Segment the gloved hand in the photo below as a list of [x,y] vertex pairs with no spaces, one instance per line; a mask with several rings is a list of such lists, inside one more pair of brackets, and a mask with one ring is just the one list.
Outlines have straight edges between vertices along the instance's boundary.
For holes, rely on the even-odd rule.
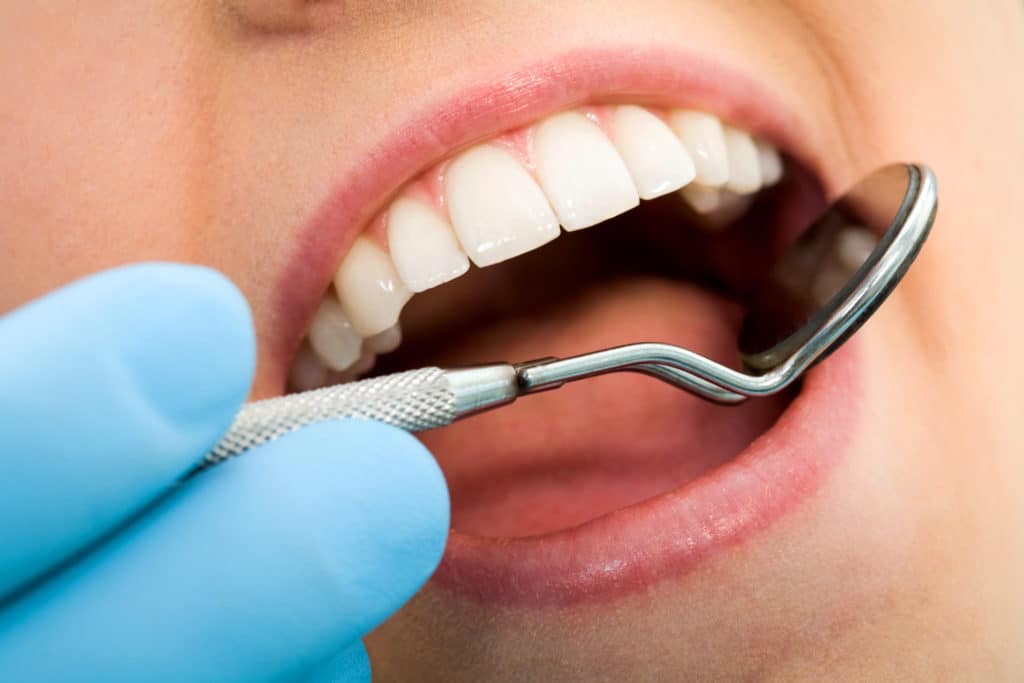
[[238,291],[217,273],[197,267],[154,264],[115,269],[80,281],[0,319],[0,681],[256,681],[274,679],[369,680],[368,659],[359,639],[407,600],[436,567],[449,528],[447,491],[435,460],[409,435],[378,423],[350,420],[312,426],[174,485],[227,428],[249,389],[254,362],[254,338],[247,306]]

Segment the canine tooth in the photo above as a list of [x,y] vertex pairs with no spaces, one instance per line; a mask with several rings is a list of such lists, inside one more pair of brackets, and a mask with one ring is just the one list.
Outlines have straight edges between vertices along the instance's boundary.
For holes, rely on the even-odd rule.
[[413,292],[420,292],[453,279],[465,273],[469,267],[469,260],[459,245],[452,227],[435,212],[421,202],[403,197],[393,202],[388,210],[387,225],[390,253],[401,280]]
[[624,161],[600,128],[578,112],[566,112],[547,119],[535,128],[533,141],[538,180],[564,228],[571,231],[588,227],[633,208],[639,204],[639,195]]
[[340,371],[352,365],[360,356],[363,338],[356,332],[343,311],[341,305],[332,294],[328,294],[321,302],[312,320],[308,334],[309,343],[312,349],[328,368]]
[[289,370],[289,386],[298,391],[309,391],[326,385],[329,371],[318,355],[309,345],[307,340],[299,348]]
[[763,185],[767,187],[776,184],[782,177],[784,169],[781,157],[777,149],[767,143],[760,141],[755,141],[757,149]]
[[710,187],[718,187],[724,185],[729,179],[729,166],[722,124],[716,116],[700,112],[684,110],[675,110],[670,115],[670,123],[672,128],[682,141],[694,164],[697,182]]
[[395,350],[401,343],[402,337],[400,324],[397,324],[380,333],[364,340],[364,348],[368,351],[378,354],[388,353]]
[[396,323],[402,308],[412,295],[402,282],[391,259],[386,253],[367,238],[361,237],[355,241],[336,274],[334,281],[342,309],[356,332],[364,338],[380,333]]
[[724,126],[724,135],[729,171],[729,179],[726,184],[727,189],[737,194],[753,194],[761,188],[762,183],[758,151],[750,135],[745,132],[730,126]]
[[449,211],[455,231],[463,248],[475,264],[482,267],[500,262],[539,247],[557,237],[560,233],[557,219],[540,187],[521,164],[507,152],[489,145],[481,145],[463,153],[452,162],[446,173],[446,193]]
[[648,200],[681,188],[695,178],[694,164],[679,139],[663,121],[642,107],[631,105],[617,107],[614,116],[614,144],[626,165],[637,188],[640,198]]
[[835,254],[838,262],[852,274],[858,270],[871,254],[877,245],[878,241],[875,235],[866,229],[858,226],[849,226],[838,233]]

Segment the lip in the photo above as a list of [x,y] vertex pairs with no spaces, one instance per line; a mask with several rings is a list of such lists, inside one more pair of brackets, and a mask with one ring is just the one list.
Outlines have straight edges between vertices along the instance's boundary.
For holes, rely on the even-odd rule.
[[859,413],[860,396],[859,347],[854,337],[832,356],[807,374],[801,391],[773,426],[733,459],[680,488],[608,514],[574,528],[531,538],[484,538],[451,531],[443,559],[430,584],[478,603],[526,607],[564,607],[581,603],[606,601],[646,589],[660,580],[683,577],[715,554],[740,544],[774,524],[817,491],[842,458]]
[[341,259],[362,228],[405,183],[430,166],[466,146],[582,103],[624,101],[707,110],[774,144],[826,182],[824,163],[805,133],[810,129],[765,86],[736,68],[704,55],[665,46],[625,46],[572,50],[514,68],[412,111],[401,123],[374,144],[364,163],[341,178],[299,234],[275,288],[275,333],[266,340],[270,374],[266,384],[277,394],[283,391],[288,365],[314,312]]

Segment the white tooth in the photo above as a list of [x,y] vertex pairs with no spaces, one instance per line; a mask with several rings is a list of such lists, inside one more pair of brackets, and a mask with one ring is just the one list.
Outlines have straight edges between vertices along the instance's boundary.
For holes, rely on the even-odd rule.
[[699,112],[683,110],[675,110],[670,115],[670,123],[673,130],[681,139],[695,166],[696,181],[706,186],[717,187],[724,185],[729,179],[729,168],[723,128],[718,118],[713,115]]
[[308,342],[303,342],[296,355],[289,370],[289,385],[297,391],[307,391],[325,386],[328,378],[328,368],[313,349],[309,346]]
[[341,305],[332,294],[328,293],[321,301],[311,323],[308,335],[310,345],[327,367],[334,370],[344,370],[353,364],[360,356],[363,339],[355,330],[343,311]]
[[348,382],[356,380],[362,375],[368,372],[374,365],[377,357],[376,354],[366,351],[360,357],[352,366],[338,376],[338,381],[343,382]]
[[455,159],[448,168],[445,182],[449,213],[456,233],[462,246],[475,264],[482,267],[503,261],[536,248],[556,238],[559,234],[558,222],[543,192],[523,166],[506,151],[488,145],[481,145],[465,152]]
[[691,208],[697,213],[703,215],[709,214],[717,209],[722,204],[723,190],[715,187],[710,187],[694,182],[684,187],[680,192],[680,194]]
[[666,194],[682,187],[694,179],[695,170],[693,162],[679,139],[663,121],[642,107],[631,105],[617,107],[614,116],[614,144],[625,163],[637,188],[640,198],[647,200]]
[[858,226],[848,226],[838,234],[835,252],[838,261],[851,274],[860,268],[877,246],[878,241],[875,235],[866,229]]
[[639,196],[624,162],[612,144],[598,126],[577,112],[566,112],[552,117],[540,123],[534,131],[533,144],[538,180],[564,228],[571,231],[591,226],[639,205]]
[[727,190],[719,190],[720,194],[718,204],[714,209],[703,216],[703,227],[712,230],[720,230],[729,226],[746,213],[754,200],[754,195],[746,194],[736,194]]
[[397,322],[402,308],[412,295],[400,279],[389,256],[366,237],[359,237],[355,242],[335,275],[334,282],[342,308],[355,331],[363,338],[370,337],[387,329]]
[[759,163],[763,184],[766,187],[774,185],[782,178],[783,172],[783,165],[781,157],[777,149],[767,143],[757,140],[756,145],[759,159]]
[[420,292],[458,277],[468,271],[469,261],[457,241],[452,227],[434,211],[419,201],[403,197],[394,201],[388,209],[387,222],[389,249],[397,271],[405,285],[413,292]]
[[760,189],[762,184],[758,151],[750,135],[745,132],[727,125],[724,129],[724,134],[729,170],[729,179],[726,184],[727,189],[737,194],[754,194]]
[[364,340],[365,349],[376,354],[388,353],[395,350],[401,344],[402,336],[400,324],[397,324],[380,333]]

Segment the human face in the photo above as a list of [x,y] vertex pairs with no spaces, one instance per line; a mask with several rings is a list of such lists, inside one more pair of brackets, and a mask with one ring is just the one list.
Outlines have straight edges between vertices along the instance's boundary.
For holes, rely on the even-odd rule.
[[[205,263],[230,275],[252,304],[261,348],[253,396],[280,394],[321,299],[358,236],[386,245],[385,209],[406,192],[442,212],[455,210],[450,179],[423,177],[476,143],[496,139],[537,178],[538,124],[554,114],[584,105],[616,140],[613,104],[639,104],[658,114],[680,108],[706,111],[780,149],[788,162],[780,193],[832,196],[872,168],[894,160],[926,161],[940,180],[940,211],[931,239],[903,285],[844,350],[812,372],[798,394],[731,409],[712,407],[639,377],[608,378],[540,396],[498,413],[422,436],[443,465],[452,490],[454,526],[447,555],[435,579],[367,641],[380,680],[1015,679],[1024,673],[1024,600],[1017,571],[1024,561],[1024,511],[1016,491],[1024,476],[1024,428],[1015,394],[1024,376],[1015,358],[1024,341],[1019,302],[1024,290],[1024,195],[1018,187],[1024,148],[1024,11],[1017,1],[836,3],[823,0],[586,2],[202,0],[104,2],[5,3],[0,10],[1,311],[11,308],[86,273],[128,261],[156,259]],[[735,302],[659,272],[605,275],[606,249],[596,277],[580,278],[584,233],[536,249],[538,271],[482,269],[471,292],[455,284],[412,299],[403,354],[417,362],[527,359],[655,337],[727,356],[739,311]],[[757,231],[739,229],[702,257],[719,269],[756,268],[740,256]],[[543,288],[542,307],[507,304],[539,274],[560,280]],[[623,209],[630,194],[610,181],[601,198]],[[677,231],[706,235],[691,214]],[[366,306],[369,318],[396,303],[386,298]],[[592,148],[600,179],[614,175]],[[479,187],[460,203],[471,214]]]

